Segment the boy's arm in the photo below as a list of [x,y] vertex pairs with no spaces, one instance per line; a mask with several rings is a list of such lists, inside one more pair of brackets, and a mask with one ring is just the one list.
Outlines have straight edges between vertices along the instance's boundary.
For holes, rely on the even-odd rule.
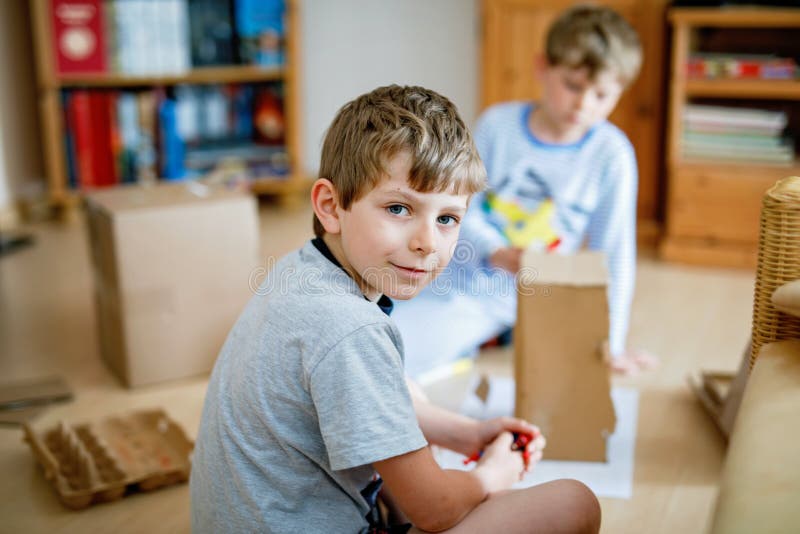
[[504,431],[538,435],[540,429],[523,420],[510,417],[501,417],[486,421],[480,421],[442,408],[431,403],[418,385],[408,378],[407,383],[419,425],[425,437],[428,442],[460,453],[466,456],[470,456],[482,449],[499,434]]
[[379,472],[394,500],[409,520],[417,527],[427,531],[436,532],[450,528],[459,522],[473,509],[492,493],[507,489],[517,481],[523,472],[524,467],[521,453],[510,450],[513,439],[510,433],[503,433],[488,447],[475,469],[471,471],[445,470],[438,466],[429,447],[374,463],[375,469]]
[[636,273],[636,229],[637,171],[635,155],[631,145],[625,138],[625,143],[609,158],[610,164],[604,181],[606,188],[589,224],[588,245],[589,249],[604,251],[607,257],[610,281],[608,293],[610,321],[609,342],[612,357],[618,357],[624,352],[627,334]]

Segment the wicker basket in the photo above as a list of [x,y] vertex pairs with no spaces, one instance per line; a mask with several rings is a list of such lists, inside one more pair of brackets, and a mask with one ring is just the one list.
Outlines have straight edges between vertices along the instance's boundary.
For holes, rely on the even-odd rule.
[[750,356],[750,367],[752,367],[762,345],[778,340],[800,338],[800,319],[779,311],[772,305],[771,298],[774,290],[785,283],[800,279],[800,177],[795,176],[782,179],[767,191],[763,199],[760,223],[759,249],[753,311],[752,334],[752,348]]

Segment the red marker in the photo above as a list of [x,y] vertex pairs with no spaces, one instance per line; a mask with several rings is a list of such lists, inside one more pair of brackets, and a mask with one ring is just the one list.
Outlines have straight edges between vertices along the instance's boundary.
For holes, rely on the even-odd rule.
[[[533,434],[513,433],[514,438],[514,442],[512,443],[511,450],[516,451],[520,451],[522,452],[524,464],[526,469],[528,468],[531,455],[531,451],[527,449],[528,444],[532,442],[534,438]],[[483,456],[483,450],[480,450],[464,460],[462,464],[467,465],[472,462],[476,462]]]

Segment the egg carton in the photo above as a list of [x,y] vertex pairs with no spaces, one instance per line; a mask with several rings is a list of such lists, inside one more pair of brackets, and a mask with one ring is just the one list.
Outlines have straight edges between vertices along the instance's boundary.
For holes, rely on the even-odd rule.
[[148,491],[188,480],[191,467],[190,456],[193,446],[181,427],[169,418],[162,409],[135,412],[122,416],[111,417],[95,422],[73,425],[63,422],[43,432],[38,432],[29,424],[24,425],[25,440],[30,446],[47,479],[54,488],[63,504],[71,509],[82,509],[92,504],[116,500],[135,490]]

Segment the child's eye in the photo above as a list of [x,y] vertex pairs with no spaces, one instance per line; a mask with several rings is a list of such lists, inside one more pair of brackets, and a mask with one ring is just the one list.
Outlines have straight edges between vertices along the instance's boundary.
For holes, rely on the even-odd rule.
[[455,217],[450,215],[444,215],[437,217],[437,223],[448,226],[458,224],[459,220]]
[[391,205],[386,208],[388,212],[394,215],[404,215],[408,213],[408,209],[404,206],[403,205],[395,204],[396,205]]

